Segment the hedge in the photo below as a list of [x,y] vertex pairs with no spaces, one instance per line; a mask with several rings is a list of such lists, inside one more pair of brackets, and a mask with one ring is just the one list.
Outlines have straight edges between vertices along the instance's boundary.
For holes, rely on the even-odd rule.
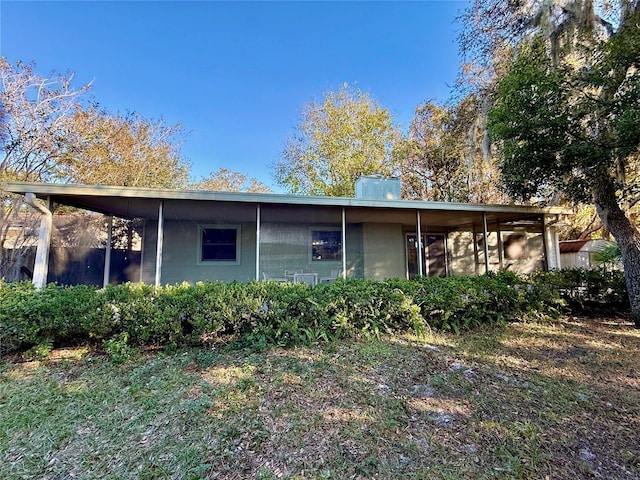
[[43,346],[64,345],[91,342],[102,344],[113,357],[125,357],[130,349],[152,345],[166,347],[208,343],[224,336],[254,347],[273,345],[311,344],[345,338],[378,336],[382,333],[413,331],[419,333],[431,328],[458,332],[485,324],[561,314],[568,309],[575,312],[590,310],[600,305],[622,309],[628,308],[624,279],[619,272],[572,270],[540,273],[524,277],[505,272],[474,277],[462,276],[443,278],[425,277],[410,281],[398,279],[380,281],[348,279],[311,287],[304,284],[281,284],[273,282],[230,283],[212,282],[166,286],[158,289],[142,284],[124,284],[100,289],[84,286],[61,287],[52,284],[38,291],[29,283],[0,283],[0,353],[22,350],[47,351]]

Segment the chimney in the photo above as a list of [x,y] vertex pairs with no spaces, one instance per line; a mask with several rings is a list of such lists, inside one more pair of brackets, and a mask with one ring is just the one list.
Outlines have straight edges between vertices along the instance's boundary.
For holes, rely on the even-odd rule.
[[378,200],[401,200],[401,184],[399,178],[387,177],[381,175],[363,176],[356,181],[355,188],[355,196],[357,199]]

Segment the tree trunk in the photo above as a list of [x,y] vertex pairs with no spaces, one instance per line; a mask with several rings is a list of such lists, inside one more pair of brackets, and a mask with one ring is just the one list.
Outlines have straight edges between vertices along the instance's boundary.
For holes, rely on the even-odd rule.
[[630,302],[632,319],[636,328],[640,328],[640,233],[621,209],[617,201],[613,182],[609,177],[600,180],[594,188],[594,199],[597,212],[603,224],[612,234],[616,240],[621,250],[625,278]]

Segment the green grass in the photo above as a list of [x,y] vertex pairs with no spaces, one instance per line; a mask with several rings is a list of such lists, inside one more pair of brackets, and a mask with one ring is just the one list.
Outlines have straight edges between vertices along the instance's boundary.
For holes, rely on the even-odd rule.
[[54,350],[46,361],[6,358],[0,362],[0,478],[234,479],[429,478],[457,479],[522,478],[639,478],[640,381],[637,368],[640,360],[640,333],[625,322],[566,319],[553,323],[533,323],[483,329],[460,336],[432,334],[426,337],[392,337],[376,340],[254,352],[223,348],[182,350],[174,353],[149,352],[118,365],[103,355],[83,349]]

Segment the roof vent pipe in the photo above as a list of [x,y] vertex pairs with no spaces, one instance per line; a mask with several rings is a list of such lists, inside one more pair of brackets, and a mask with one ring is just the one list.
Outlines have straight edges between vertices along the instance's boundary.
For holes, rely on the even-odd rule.
[[41,289],[46,285],[48,270],[49,251],[51,238],[52,226],[52,213],[49,209],[42,205],[36,200],[36,196],[30,192],[25,192],[25,202],[42,214],[37,247],[33,276],[32,282],[36,289]]

